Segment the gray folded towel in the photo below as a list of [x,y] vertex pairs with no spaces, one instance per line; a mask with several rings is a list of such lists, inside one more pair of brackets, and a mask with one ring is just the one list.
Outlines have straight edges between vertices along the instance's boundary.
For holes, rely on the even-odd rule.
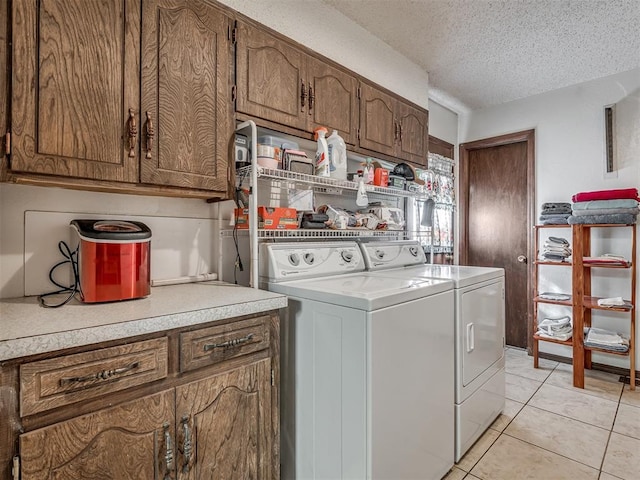
[[567,220],[570,214],[559,214],[557,215],[551,215],[547,216],[543,215],[540,216],[539,220],[542,225],[559,225],[568,224]]
[[569,224],[620,224],[636,224],[637,216],[629,214],[610,214],[608,215],[593,215],[571,216],[567,219]]
[[629,214],[637,216],[640,212],[639,208],[603,208],[601,209],[593,209],[577,210],[572,213],[576,216],[593,215],[598,215],[621,214]]
[[638,208],[638,202],[633,199],[613,199],[611,200],[596,200],[581,202],[577,202],[572,204],[572,211],[583,210],[603,209],[618,208]]

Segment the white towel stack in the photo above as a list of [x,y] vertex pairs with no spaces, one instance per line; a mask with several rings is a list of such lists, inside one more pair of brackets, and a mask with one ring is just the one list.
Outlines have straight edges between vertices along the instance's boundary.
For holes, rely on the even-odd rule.
[[620,352],[627,352],[629,348],[629,339],[618,333],[593,327],[588,330],[585,340],[584,345],[588,347],[593,347]]
[[543,260],[552,261],[565,261],[572,253],[568,240],[560,237],[555,237],[551,236],[543,243],[542,258]]
[[565,341],[572,337],[572,322],[570,316],[563,316],[565,317],[553,318],[546,318],[538,323],[538,327],[537,334],[542,337],[555,339]]

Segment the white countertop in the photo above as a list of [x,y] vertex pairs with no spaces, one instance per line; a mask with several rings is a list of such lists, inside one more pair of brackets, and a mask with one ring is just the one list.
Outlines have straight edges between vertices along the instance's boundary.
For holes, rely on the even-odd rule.
[[23,297],[0,300],[0,361],[78,346],[119,339],[250,314],[283,308],[288,304],[286,296],[269,292],[215,281],[157,287],[151,288],[151,295],[147,298],[118,302],[95,304],[83,304],[74,299],[68,304],[59,308],[42,308],[35,297]]

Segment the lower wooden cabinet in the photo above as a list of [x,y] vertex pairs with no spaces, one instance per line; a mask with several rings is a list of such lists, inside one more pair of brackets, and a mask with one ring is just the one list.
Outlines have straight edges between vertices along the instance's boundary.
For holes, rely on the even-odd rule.
[[[70,354],[0,365],[0,418],[10,420],[0,425],[0,479],[45,480],[107,479],[120,480],[279,479],[279,397],[278,390],[279,318],[276,311],[167,332],[165,336],[108,346]],[[37,410],[24,408],[33,395],[23,395],[22,388],[32,383],[31,379],[49,378],[54,365],[64,366],[56,382],[66,385],[71,381],[86,391],[86,395],[71,398],[69,402],[42,403]],[[152,349],[160,364],[169,366],[166,375],[152,377],[146,382],[118,386],[133,374],[131,369],[118,369],[117,364],[131,364],[130,356]],[[211,362],[190,363],[187,371],[180,369],[179,359],[187,353],[193,356],[199,348],[211,354]],[[38,391],[41,397],[59,395],[56,389],[41,387]]]

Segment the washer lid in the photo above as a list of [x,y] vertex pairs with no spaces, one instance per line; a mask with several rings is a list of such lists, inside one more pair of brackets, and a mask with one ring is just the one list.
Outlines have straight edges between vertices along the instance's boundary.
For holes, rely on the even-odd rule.
[[504,269],[500,268],[451,265],[421,265],[419,266],[412,266],[401,269],[395,269],[391,271],[378,272],[390,276],[409,276],[421,278],[436,278],[454,281],[455,288],[462,288],[485,281],[504,277]]
[[445,280],[435,279],[399,278],[388,277],[379,273],[375,274],[364,272],[359,273],[277,283],[269,283],[269,290],[291,296],[333,304],[367,311],[371,311],[444,292],[453,289],[453,283]]

